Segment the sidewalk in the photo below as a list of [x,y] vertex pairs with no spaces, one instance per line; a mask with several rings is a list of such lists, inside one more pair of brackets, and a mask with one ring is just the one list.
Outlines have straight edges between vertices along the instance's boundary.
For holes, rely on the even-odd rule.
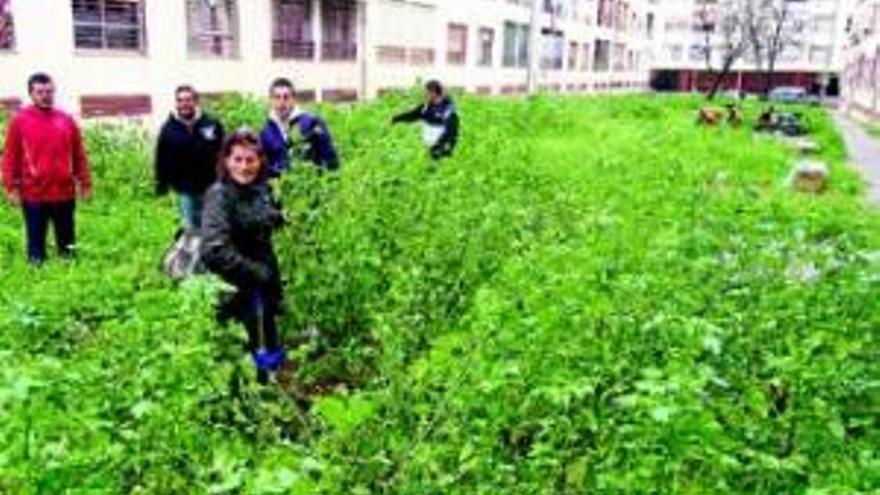
[[868,185],[867,193],[869,201],[876,204],[880,204],[880,140],[872,137],[856,122],[839,112],[835,112],[832,117],[841,133],[847,149],[849,161],[860,170]]

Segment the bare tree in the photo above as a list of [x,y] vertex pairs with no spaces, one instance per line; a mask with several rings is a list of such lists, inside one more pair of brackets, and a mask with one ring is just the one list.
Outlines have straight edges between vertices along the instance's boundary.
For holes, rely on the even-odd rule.
[[804,14],[793,7],[791,0],[743,0],[747,3],[744,7],[746,27],[757,72],[764,72],[764,83],[763,92],[765,96],[771,91],[773,78],[778,60],[782,54],[788,50],[800,48],[803,43],[805,24]]
[[765,0],[743,0],[743,16],[744,27],[749,44],[749,54],[759,73],[764,71],[764,55],[765,49],[764,44],[765,38],[765,34],[768,30],[766,24],[767,18],[762,11],[760,4]]
[[[722,0],[711,4],[703,0],[695,18],[699,24],[698,28],[703,34],[702,54],[709,74],[714,76],[711,88],[707,94],[707,100],[713,100],[724,81],[731,72],[734,65],[744,54],[749,46],[749,39],[745,28],[744,15],[741,3],[749,0]],[[720,61],[720,68],[716,72],[715,67],[715,61]]]

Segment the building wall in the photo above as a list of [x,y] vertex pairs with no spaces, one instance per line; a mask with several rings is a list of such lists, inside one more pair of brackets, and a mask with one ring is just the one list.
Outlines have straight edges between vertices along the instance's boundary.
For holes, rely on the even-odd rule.
[[26,78],[35,71],[45,71],[53,75],[58,85],[58,104],[78,115],[82,114],[82,99],[90,95],[119,96],[139,95],[149,97],[153,111],[147,118],[160,118],[173,104],[173,87],[183,82],[192,84],[204,93],[220,93],[232,90],[263,93],[271,79],[281,74],[292,76],[297,85],[305,89],[357,89],[358,64],[354,62],[328,62],[320,63],[272,59],[271,53],[270,2],[266,0],[240,2],[240,56],[228,59],[214,59],[189,54],[187,47],[186,14],[183,2],[147,0],[145,4],[146,34],[146,50],[142,53],[76,50],[73,43],[73,20],[70,0],[10,0],[15,23],[15,48],[10,51],[0,51],[0,63],[3,73],[0,83],[0,98],[17,97],[26,102]]
[[860,0],[855,4],[852,12],[845,52],[845,68],[843,74],[842,91],[846,109],[850,112],[880,122],[880,0]]
[[[791,4],[797,18],[805,20],[801,46],[778,59],[775,70],[781,74],[773,81],[773,85],[795,84],[807,87],[815,83],[827,84],[830,76],[839,74],[843,66],[842,50],[844,43],[847,4],[850,0],[807,0]],[[705,45],[705,34],[694,27],[699,12],[706,7],[696,0],[672,1],[664,6],[663,33],[654,70],[662,71],[675,71],[681,74],[681,78],[687,80],[683,88],[696,89],[700,86],[694,82],[704,77],[707,70],[705,61],[696,50]],[[744,56],[732,67],[735,83],[743,85],[746,90],[755,86],[761,87],[759,72],[751,56]],[[713,68],[717,70],[723,65],[717,57],[713,62]],[[713,37],[713,44],[718,39]]]
[[[46,71],[57,79],[59,105],[81,117],[97,113],[135,114],[157,123],[171,107],[173,87],[188,82],[204,93],[240,91],[262,94],[273,77],[290,76],[298,88],[320,100],[371,97],[386,89],[407,86],[436,76],[452,87],[492,94],[520,93],[526,87],[527,69],[502,67],[505,20],[529,25],[532,8],[522,0],[358,0],[358,59],[345,61],[297,60],[280,60],[272,57],[272,0],[239,0],[239,56],[223,60],[190,54],[187,43],[187,18],[184,0],[144,0],[146,47],[141,53],[75,50],[71,0],[0,0],[9,6],[14,25],[14,48],[0,50],[0,102],[11,106],[18,101],[27,101],[25,80],[34,71]],[[566,63],[570,41],[595,49],[596,39],[625,44],[624,54],[636,61],[622,70],[597,72],[579,62],[573,70],[539,70],[537,84],[550,90],[577,91],[643,90],[648,85],[650,40],[646,37],[646,13],[654,7],[646,0],[627,1],[633,19],[626,28],[596,26],[597,2],[607,0],[558,0],[560,15],[540,14],[541,27],[553,27],[563,32]],[[467,27],[467,54],[463,65],[447,64],[448,24],[457,23]],[[492,67],[481,67],[477,65],[479,27],[494,29]],[[389,61],[387,55],[415,47],[414,55],[433,53],[433,60],[420,63],[406,51],[405,61]],[[317,13],[322,0],[312,0],[314,41],[320,45],[321,30]]]

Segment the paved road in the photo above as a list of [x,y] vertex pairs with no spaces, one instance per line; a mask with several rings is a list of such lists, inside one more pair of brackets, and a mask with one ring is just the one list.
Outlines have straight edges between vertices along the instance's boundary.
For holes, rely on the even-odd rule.
[[835,122],[843,137],[851,163],[862,171],[863,176],[868,184],[868,199],[875,204],[880,204],[880,139],[871,137],[858,123],[838,112],[834,114]]

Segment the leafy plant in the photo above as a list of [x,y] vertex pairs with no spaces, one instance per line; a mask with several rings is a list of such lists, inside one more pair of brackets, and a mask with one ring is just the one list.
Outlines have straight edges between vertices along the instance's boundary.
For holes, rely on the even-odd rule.
[[[637,97],[496,99],[459,98],[464,136],[455,157],[438,164],[428,160],[413,128],[389,126],[389,115],[420,97],[415,88],[366,105],[317,108],[329,123],[344,160],[341,174],[321,174],[301,163],[276,186],[292,222],[276,239],[285,277],[286,312],[281,325],[297,364],[286,386],[263,388],[254,385],[240,327],[218,328],[212,319],[216,285],[208,278],[176,287],[160,275],[156,265],[176,226],[173,204],[151,196],[150,141],[142,131],[100,126],[86,132],[96,177],[96,199],[78,209],[81,257],[70,265],[54,260],[37,272],[23,262],[20,213],[0,208],[0,241],[4,282],[0,288],[0,439],[0,493],[420,493],[872,493],[880,484],[877,446],[880,442],[876,328],[880,328],[878,216],[860,202],[861,182],[844,163],[844,148],[823,110],[809,108],[805,117],[832,171],[830,187],[822,196],[803,195],[784,187],[794,152],[744,129],[704,129],[692,124],[700,99]],[[260,99],[236,96],[215,107],[228,127],[262,124],[264,108]],[[746,106],[748,121],[760,108]]]

